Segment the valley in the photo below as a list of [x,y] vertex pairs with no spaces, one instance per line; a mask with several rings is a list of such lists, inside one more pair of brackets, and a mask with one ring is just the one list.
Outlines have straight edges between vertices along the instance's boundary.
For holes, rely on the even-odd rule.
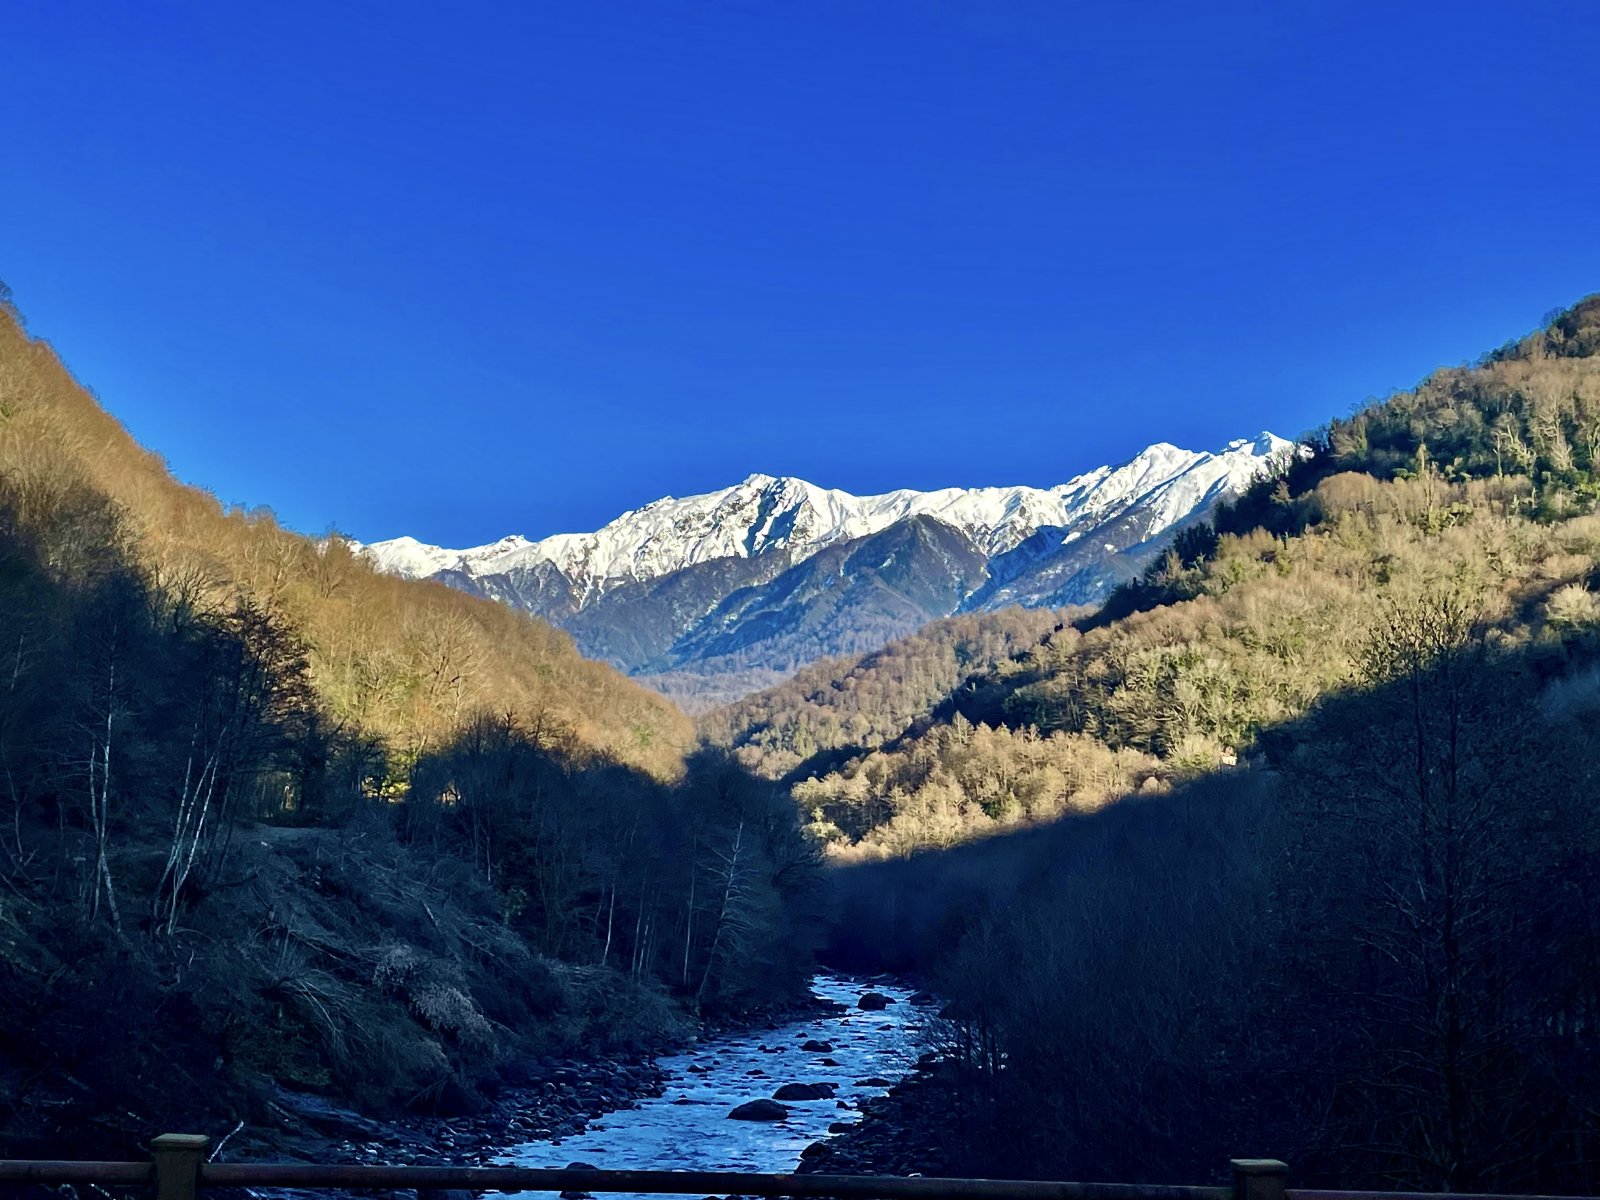
[[[1451,1188],[1582,1190],[1599,1167],[1586,1149],[1600,837],[1593,815],[1600,579],[1600,300],[1589,298],[1524,337],[1329,424],[1288,454],[1236,447],[1248,473],[1235,485],[1218,459],[1161,451],[1142,467],[1094,474],[1074,495],[1126,480],[1084,527],[1139,567],[1089,605],[1048,571],[1004,571],[1039,542],[1038,510],[977,537],[945,519],[980,494],[852,501],[780,480],[640,511],[604,537],[490,548],[475,562],[572,552],[525,568],[615,619],[652,663],[758,662],[774,684],[691,719],[533,614],[480,591],[511,574],[417,558],[428,578],[403,578],[340,538],[307,538],[179,484],[9,314],[0,330],[0,760],[6,782],[0,855],[1,1142],[15,1154],[73,1137],[84,1152],[112,1154],[163,1127],[215,1130],[247,1157],[330,1153],[551,1163],[636,1154],[694,1164],[904,1171],[927,1165],[974,1176],[1206,1179],[1242,1143],[1291,1150],[1299,1179]],[[946,1001],[937,1020],[903,1002],[882,1017],[807,1009],[811,988],[842,997],[861,986],[828,970],[918,979]],[[1169,466],[1195,489],[1157,535],[1146,505]],[[733,1107],[783,1094],[811,1096],[768,1126],[729,1119]],[[663,521],[685,535],[671,548],[621,536]],[[1029,560],[1094,571],[1067,540]],[[696,623],[704,584],[726,627]],[[767,492],[796,502],[760,515]]]
[[0,45],[0,513],[0,1200],[603,1199],[615,1187],[716,1200],[1600,1200],[1600,230],[1599,5],[855,3],[178,4],[10,6]]

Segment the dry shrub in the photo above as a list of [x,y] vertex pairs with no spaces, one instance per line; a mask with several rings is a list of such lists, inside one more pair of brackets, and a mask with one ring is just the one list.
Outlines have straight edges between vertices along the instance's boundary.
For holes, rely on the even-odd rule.
[[426,956],[411,945],[392,944],[379,949],[372,981],[380,990],[400,998],[410,1011],[436,1032],[455,1038],[462,1045],[491,1050],[496,1042],[493,1028],[463,987],[452,966]]

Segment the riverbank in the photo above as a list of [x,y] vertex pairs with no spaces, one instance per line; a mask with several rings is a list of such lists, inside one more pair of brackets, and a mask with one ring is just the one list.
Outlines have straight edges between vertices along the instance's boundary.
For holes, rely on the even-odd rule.
[[504,1088],[475,1114],[452,1117],[371,1118],[316,1096],[282,1090],[269,1103],[271,1126],[248,1126],[226,1143],[215,1161],[277,1160],[407,1165],[475,1165],[508,1141],[520,1138],[558,1140],[583,1132],[589,1122],[617,1110],[636,1106],[641,1099],[661,1094],[666,1078],[651,1055],[634,1058],[576,1058],[517,1064],[518,1086]]
[[961,1149],[971,1134],[954,1064],[926,1053],[912,1072],[880,1096],[869,1099],[859,1106],[860,1119],[803,1156],[797,1174],[905,1175],[948,1176],[966,1174],[971,1164]]
[[606,1132],[605,1118],[629,1112],[664,1096],[670,1084],[696,1081],[697,1056],[713,1058],[729,1043],[752,1042],[768,1052],[765,1041],[800,1025],[847,1017],[850,1009],[840,1000],[811,993],[789,1003],[700,1022],[691,1039],[630,1055],[524,1059],[505,1066],[500,1073],[503,1085],[486,1091],[487,1105],[466,1116],[375,1119],[311,1094],[279,1089],[258,1122],[227,1135],[216,1161],[282,1160],[410,1165],[477,1165],[504,1157],[508,1145],[529,1153],[540,1147],[555,1148],[593,1131]]

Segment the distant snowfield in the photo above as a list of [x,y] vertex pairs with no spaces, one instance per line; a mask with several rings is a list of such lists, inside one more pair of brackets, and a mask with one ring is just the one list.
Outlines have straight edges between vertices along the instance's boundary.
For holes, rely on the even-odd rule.
[[929,516],[960,530],[990,557],[1006,553],[1040,528],[1090,529],[1111,515],[1137,507],[1150,532],[1172,527],[1221,491],[1240,488],[1294,444],[1265,432],[1252,439],[1239,439],[1214,452],[1193,451],[1158,442],[1120,466],[1103,466],[1051,488],[1015,487],[950,488],[933,491],[900,490],[874,496],[859,496],[796,479],[755,474],[729,489],[683,498],[666,497],[623,514],[596,532],[560,534],[534,542],[517,534],[468,550],[442,548],[405,536],[356,547],[384,571],[416,579],[452,570],[477,579],[550,563],[576,587],[582,604],[623,583],[656,578],[716,558],[749,557],[783,549],[795,563],[835,543],[881,532],[912,516]]
[[[584,1134],[552,1142],[527,1143],[506,1150],[497,1164],[557,1168],[583,1161],[601,1169],[716,1170],[788,1173],[796,1167],[807,1144],[829,1138],[828,1125],[860,1119],[854,1105],[887,1089],[857,1085],[858,1080],[876,1077],[897,1081],[911,1072],[922,1046],[921,1031],[930,1010],[909,1005],[909,990],[822,974],[813,981],[813,991],[850,1007],[845,1015],[813,1019],[762,1032],[712,1037],[688,1052],[658,1060],[671,1077],[663,1096],[643,1100],[637,1109],[616,1111],[594,1121]],[[790,1115],[782,1122],[732,1121],[727,1115],[736,1105],[772,1095],[783,1083],[835,1083],[835,1099],[784,1102]],[[861,1012],[854,1005],[865,990],[875,990],[898,1001],[881,1012]],[[829,1052],[806,1052],[800,1046],[812,1039],[831,1044]],[[707,1069],[705,1074],[690,1073],[691,1065]],[[820,1065],[830,1057],[838,1066]]]

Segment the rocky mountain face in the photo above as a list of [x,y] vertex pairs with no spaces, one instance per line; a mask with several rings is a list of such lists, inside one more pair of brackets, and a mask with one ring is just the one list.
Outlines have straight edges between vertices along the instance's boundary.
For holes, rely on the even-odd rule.
[[538,615],[571,633],[583,653],[660,681],[682,699],[730,699],[824,656],[864,654],[939,617],[1012,605],[1047,606],[1094,603],[1118,582],[1137,573],[1180,527],[1204,519],[1219,500],[1239,490],[1292,444],[1267,433],[1210,453],[1156,444],[1121,466],[1101,467],[1055,487],[955,488],[860,497],[796,479],[754,475],[732,488],[688,498],[664,498],[621,516],[594,533],[558,535],[535,542],[517,535],[468,550],[445,549],[403,537],[359,547],[380,568],[406,577],[429,577]]

